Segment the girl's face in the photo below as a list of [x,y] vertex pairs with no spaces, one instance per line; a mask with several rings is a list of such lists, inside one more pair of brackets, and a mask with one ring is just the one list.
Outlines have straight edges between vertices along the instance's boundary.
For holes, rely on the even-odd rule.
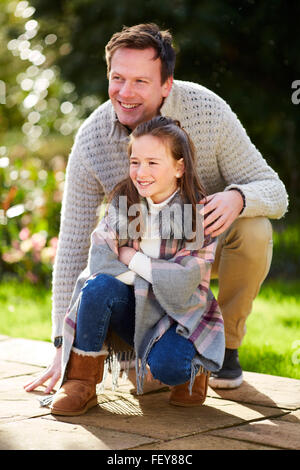
[[142,197],[150,197],[154,203],[158,203],[162,202],[172,195],[177,188],[177,179],[181,177],[184,172],[184,168],[183,159],[175,160],[172,155],[168,145],[162,140],[149,134],[133,139],[130,160],[130,177],[133,183]]

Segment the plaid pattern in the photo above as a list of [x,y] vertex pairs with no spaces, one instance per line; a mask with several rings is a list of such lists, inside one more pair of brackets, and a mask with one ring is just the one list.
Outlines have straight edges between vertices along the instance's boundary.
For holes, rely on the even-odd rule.
[[[164,228],[161,223],[160,229],[162,236],[159,260],[151,258],[153,284],[137,275],[134,286],[136,305],[136,318],[134,342],[138,376],[141,391],[148,353],[153,345],[175,321],[177,325],[177,333],[192,341],[198,353],[200,362],[204,370],[215,372],[221,368],[223,360],[225,347],[223,319],[218,305],[209,287],[210,281],[210,274],[217,242],[209,236],[205,238],[201,248],[197,250],[188,250],[186,240],[174,238],[175,223],[171,221],[170,239],[163,238]],[[137,239],[118,240],[121,218],[113,218],[108,211],[92,234],[87,268],[80,275],[75,286],[70,305],[64,321],[63,364],[64,372],[75,336],[76,318],[81,296],[81,291],[85,283],[90,279],[101,273],[109,274],[115,276],[127,271],[127,266],[120,262],[118,258],[119,245],[127,245],[139,250],[139,243]],[[171,200],[168,205],[184,203],[178,193]]]

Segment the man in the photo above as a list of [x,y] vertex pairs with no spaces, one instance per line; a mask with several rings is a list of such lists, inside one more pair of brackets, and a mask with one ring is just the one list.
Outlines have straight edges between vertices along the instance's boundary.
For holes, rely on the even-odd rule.
[[106,55],[109,84],[109,100],[94,111],[81,127],[77,135],[68,163],[62,210],[58,249],[53,276],[53,336],[56,352],[53,363],[41,377],[25,387],[28,392],[50,378],[46,393],[51,391],[60,376],[61,348],[63,322],[77,277],[86,264],[90,242],[90,235],[97,222],[99,207],[104,196],[128,173],[127,143],[129,134],[138,124],[160,114],[177,119],[190,135],[196,148],[200,180],[209,195],[205,207],[206,219],[204,233],[219,237],[213,274],[219,278],[219,303],[224,317],[226,340],[226,351],[223,367],[216,377],[211,378],[210,386],[234,388],[242,383],[243,377],[238,358],[238,349],[245,333],[245,322],[259,289],[269,270],[272,254],[272,229],[268,218],[281,218],[287,209],[287,195],[283,184],[276,173],[270,168],[250,140],[236,116],[222,99],[212,92],[197,84],[173,80],[175,57],[171,35],[166,31],[162,31],[154,24],[144,24],[126,28],[114,35],[106,46]]

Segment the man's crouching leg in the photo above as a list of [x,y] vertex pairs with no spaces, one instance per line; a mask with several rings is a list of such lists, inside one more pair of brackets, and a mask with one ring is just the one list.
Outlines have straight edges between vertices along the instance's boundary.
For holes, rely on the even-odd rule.
[[252,309],[253,302],[257,295],[261,286],[269,271],[271,265],[273,244],[272,237],[272,226],[268,218],[262,217],[238,218],[229,229],[219,236],[215,260],[212,271],[212,278],[218,277],[219,281],[219,289],[218,300],[224,320],[226,348],[224,361],[222,369],[210,378],[209,385],[215,388],[236,388],[243,382],[243,376],[238,357],[238,351],[246,331],[246,320]]

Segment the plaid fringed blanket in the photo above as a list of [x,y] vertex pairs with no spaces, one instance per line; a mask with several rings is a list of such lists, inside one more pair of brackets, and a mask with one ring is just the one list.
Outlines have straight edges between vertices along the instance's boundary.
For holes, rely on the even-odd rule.
[[[134,288],[136,303],[136,322],[135,326],[134,351],[136,359],[138,393],[142,393],[143,381],[146,370],[147,355],[155,341],[170,327],[173,322],[177,323],[177,333],[192,341],[198,353],[201,366],[206,371],[218,371],[222,365],[225,347],[223,319],[218,305],[209,287],[211,267],[214,259],[216,240],[209,237],[202,239],[200,249],[187,250],[188,244],[184,238],[177,239],[173,236],[176,230],[175,223],[171,219],[166,237],[166,224],[160,223],[161,239],[160,259],[151,259],[153,284],[137,275],[135,279]],[[118,217],[108,211],[91,236],[91,245],[87,267],[80,275],[76,283],[69,308],[64,321],[63,364],[63,374],[67,363],[74,339],[77,313],[84,284],[90,279],[101,273],[117,276],[127,271],[128,267],[118,260],[118,247],[127,245],[139,250],[139,239],[120,238],[121,224],[126,222],[126,215],[118,213]],[[182,199],[177,193],[161,212],[159,220],[163,220],[163,211],[169,210],[175,204],[183,207]],[[113,343],[110,347],[121,359],[123,351],[117,350]],[[147,203],[143,199],[144,209]]]

